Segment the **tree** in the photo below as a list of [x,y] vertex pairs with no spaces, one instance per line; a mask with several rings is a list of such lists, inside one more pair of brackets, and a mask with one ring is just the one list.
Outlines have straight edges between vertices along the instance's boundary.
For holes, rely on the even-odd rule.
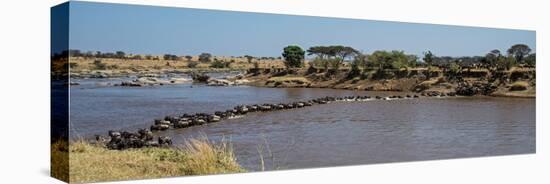
[[482,60],[482,63],[488,66],[495,66],[500,57],[502,57],[501,53],[498,49],[494,49],[487,54],[486,53],[485,60]]
[[328,47],[324,46],[312,46],[314,47],[310,47],[307,51],[309,56],[310,55],[315,55],[319,58],[321,59],[325,59],[325,58],[328,54]]
[[350,73],[349,71],[348,78],[352,78],[361,74],[361,72],[359,68],[360,63],[362,63],[362,61],[358,60],[357,61],[357,57],[352,63]]
[[189,63],[190,60],[191,62],[192,56],[188,55],[187,55],[185,57]]
[[214,59],[214,63],[213,61],[210,65],[210,67],[215,68],[224,68],[226,66],[225,62],[224,62],[220,60]]
[[514,66],[515,66],[517,62],[515,57],[511,55],[510,55],[506,57],[499,57],[498,61],[497,62],[497,70],[508,70]]
[[400,51],[392,50],[390,56],[391,54],[391,58],[390,60],[391,64],[391,68],[396,69],[400,69],[408,66],[409,61],[407,60],[409,59],[407,55],[403,52],[405,51]]
[[407,55],[408,61],[408,62],[407,66],[409,67],[413,67],[413,68],[417,66],[418,56],[414,55]]
[[303,65],[303,60],[305,56],[305,52],[301,47],[294,45],[290,45],[286,47],[283,50],[282,56],[283,56],[285,60],[285,64],[287,68],[291,68],[304,66]]
[[354,55],[358,53],[358,51],[357,51],[351,47],[350,47],[338,45],[335,46],[321,47],[321,52],[326,55],[333,58],[329,58],[329,62],[331,63],[333,69],[338,70],[340,66],[345,60],[345,59]]
[[243,56],[246,58],[248,63],[251,63],[252,59],[254,59],[254,57],[249,55],[247,55]]
[[125,58],[125,54],[126,55],[123,51],[116,51],[115,56],[116,58],[120,58],[121,59]]
[[386,68],[390,68],[392,66],[391,63],[392,58],[390,53],[386,51],[374,51],[368,58],[369,62],[371,62],[373,66],[378,66],[378,69],[381,70]]
[[170,54],[164,54],[163,57],[164,60],[177,60],[180,58],[178,56]]
[[[368,65],[367,58],[368,60],[368,55],[361,52],[358,52],[356,56],[354,58],[354,64],[363,68],[363,72],[365,72],[368,67]],[[353,64],[352,67],[353,69]]]
[[351,47],[343,46],[335,46],[333,49],[335,50],[333,51],[342,61],[342,63],[345,59],[358,53],[358,51]]
[[72,57],[77,57],[82,56],[82,52],[80,50],[74,49],[70,49],[69,52],[69,56]]
[[212,55],[209,53],[201,53],[199,56],[199,61],[202,62],[210,62]]
[[534,54],[529,54],[525,59],[524,58],[525,62],[528,66],[535,67],[536,63],[536,53],[532,53]]
[[524,61],[524,57],[528,55],[531,51],[531,50],[527,45],[523,44],[518,44],[514,45],[510,48],[507,51],[507,53],[515,58],[516,62],[521,63],[525,62]]
[[427,51],[422,54],[424,54],[424,58],[423,59],[425,63],[429,66],[431,66],[433,63],[433,58],[434,56],[431,51]]

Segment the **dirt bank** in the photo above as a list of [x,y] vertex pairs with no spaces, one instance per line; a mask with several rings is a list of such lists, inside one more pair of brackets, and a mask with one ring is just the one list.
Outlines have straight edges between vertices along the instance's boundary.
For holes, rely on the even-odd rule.
[[355,76],[350,76],[349,72],[343,71],[327,73],[323,71],[308,69],[299,69],[295,70],[274,72],[270,71],[248,71],[245,78],[250,81],[249,85],[261,87],[296,88],[327,88],[372,91],[386,91],[417,92],[417,93],[434,91],[441,92],[455,92],[464,96],[481,95],[508,97],[535,97],[536,93],[535,72],[534,68],[514,68],[508,71],[490,71],[486,69],[467,70],[451,73],[447,71],[422,68],[411,69],[376,71],[367,71]]

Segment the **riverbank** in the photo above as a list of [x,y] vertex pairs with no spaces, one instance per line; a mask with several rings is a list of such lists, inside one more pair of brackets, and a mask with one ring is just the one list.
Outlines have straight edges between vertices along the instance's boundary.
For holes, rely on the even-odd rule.
[[214,86],[247,85],[260,87],[293,88],[324,88],[371,91],[390,91],[423,93],[421,92],[455,93],[465,96],[481,95],[505,97],[519,97],[536,98],[536,69],[531,67],[514,67],[504,71],[491,70],[486,68],[463,68],[453,71],[447,68],[431,67],[422,67],[380,70],[374,69],[361,69],[353,73],[350,67],[342,67],[338,70],[330,69],[324,69],[312,67],[308,64],[300,69],[285,69],[282,60],[258,60],[250,63],[243,58],[235,57],[222,57],[214,58],[219,62],[224,62],[228,64],[223,67],[217,68],[214,62],[209,63],[199,62],[197,57],[187,61],[179,60],[150,60],[70,57],[70,77],[74,79],[85,78],[124,78],[131,77],[136,78],[115,85],[135,87],[157,85],[176,84],[191,82],[189,76],[197,74],[203,74],[228,73],[225,77],[216,79],[211,77],[205,78],[212,80],[199,81],[195,82],[204,82]]
[[376,91],[390,91],[405,92],[428,93],[434,92],[443,93],[455,93],[464,96],[483,95],[505,97],[519,97],[536,98],[536,77],[534,68],[516,68],[506,71],[490,71],[486,69],[464,70],[454,73],[437,69],[417,68],[411,69],[376,71],[370,71],[354,76],[350,76],[349,72],[345,71],[333,72],[329,73],[315,69],[302,69],[291,71],[274,72],[268,71],[249,71],[244,78],[250,81],[248,85],[260,87],[285,88],[327,88],[353,90]]
[[193,57],[188,60],[175,60],[153,59],[136,59],[100,58],[70,57],[68,63],[70,70],[70,74],[71,78],[106,78],[132,76],[152,76],[198,72],[199,73],[212,73],[236,71],[245,71],[250,68],[258,67],[265,68],[270,68],[274,67],[279,68],[285,67],[281,59],[260,59],[256,58],[249,61],[243,57],[234,57],[212,56],[213,61],[203,62],[199,61],[199,57]]
[[205,139],[194,139],[186,141],[184,148],[169,147],[167,148],[153,147],[139,149],[117,150],[110,150],[103,146],[85,141],[73,141],[68,144],[63,142],[52,143],[51,151],[52,159],[52,175],[65,181],[77,183],[121,180],[134,179],[142,179],[177,176],[231,173],[246,172],[237,162],[230,144],[226,142],[213,143]]

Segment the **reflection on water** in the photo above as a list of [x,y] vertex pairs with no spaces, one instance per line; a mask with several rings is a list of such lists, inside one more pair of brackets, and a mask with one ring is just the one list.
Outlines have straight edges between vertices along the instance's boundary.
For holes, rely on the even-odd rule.
[[[222,121],[218,123],[175,130],[169,130],[158,134],[171,136],[176,144],[182,144],[185,138],[207,136],[210,140],[218,141],[224,138],[231,140],[239,163],[251,170],[259,170],[259,155],[258,150],[262,150],[267,169],[297,168],[393,162],[497,155],[535,153],[535,99],[473,97],[469,98],[424,99],[337,103],[290,110],[250,114],[242,118]],[[187,84],[170,86],[135,88],[109,87],[97,87],[99,80],[89,80],[78,81],[83,85],[71,87],[71,137],[87,137],[97,134],[106,134],[106,130],[115,129],[131,130],[150,126],[153,119],[162,117],[166,115],[224,110],[240,104],[287,102],[326,96],[365,95],[375,95],[383,93],[326,89],[292,89],[241,87],[210,87]]]

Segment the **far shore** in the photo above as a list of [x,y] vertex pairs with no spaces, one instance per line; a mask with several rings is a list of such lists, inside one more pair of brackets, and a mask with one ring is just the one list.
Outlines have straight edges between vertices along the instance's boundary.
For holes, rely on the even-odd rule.
[[515,67],[505,71],[494,71],[482,68],[468,68],[452,74],[444,68],[430,67],[432,68],[422,67],[410,68],[395,70],[370,70],[364,69],[360,75],[350,76],[350,67],[343,67],[337,70],[326,70],[321,68],[309,66],[307,62],[303,68],[288,69],[284,68],[283,60],[270,60],[249,62],[245,59],[234,58],[226,67],[212,67],[210,63],[200,63],[193,67],[188,66],[190,61],[169,61],[161,60],[149,61],[125,59],[101,59],[101,68],[97,68],[97,58],[70,58],[71,67],[70,72],[71,78],[106,78],[136,76],[141,77],[146,77],[154,82],[148,81],[144,85],[179,83],[184,81],[164,81],[150,78],[157,78],[163,75],[174,74],[201,74],[224,73],[233,72],[237,74],[220,80],[211,78],[205,81],[197,81],[217,86],[238,85],[247,85],[259,87],[292,88],[325,88],[370,91],[389,91],[422,93],[423,92],[455,92],[460,95],[467,96],[480,95],[504,97],[536,98],[536,68]]

